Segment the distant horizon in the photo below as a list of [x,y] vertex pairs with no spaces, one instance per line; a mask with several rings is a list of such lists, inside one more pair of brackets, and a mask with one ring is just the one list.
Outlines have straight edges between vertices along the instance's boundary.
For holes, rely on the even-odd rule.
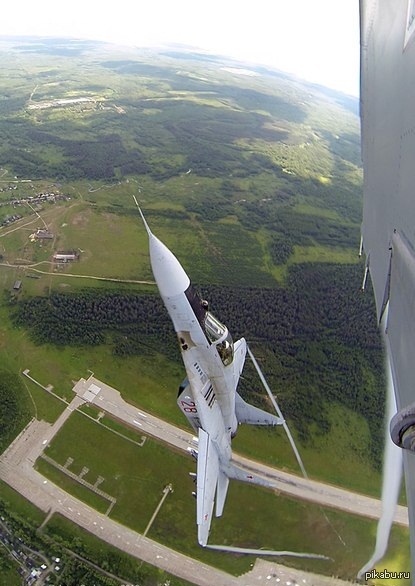
[[287,71],[267,63],[243,59],[199,46],[178,42],[163,42],[145,45],[128,45],[113,41],[103,39],[83,38],[70,35],[66,36],[27,34],[6,34],[0,33],[0,40],[32,41],[71,42],[76,42],[93,43],[112,46],[127,50],[147,50],[160,51],[172,49],[185,53],[205,55],[215,57],[224,60],[228,60],[236,65],[243,66],[248,69],[262,68],[288,77],[316,88],[321,88],[328,91],[338,93],[357,102],[359,101],[359,96],[351,93],[322,84],[324,83],[309,80],[302,77],[295,73]]
[[8,3],[3,7],[0,25],[0,35],[87,39],[138,47],[146,47],[163,44],[178,43],[248,62],[262,64],[291,74],[308,81],[355,96],[359,96],[360,45],[359,0],[297,0],[291,3],[284,0],[256,0],[254,6],[233,0],[212,0],[206,5],[189,0],[154,0],[150,3],[132,3],[127,0],[119,0],[115,6],[96,1],[73,0],[69,3],[58,4],[51,0],[38,0],[38,3],[26,3],[23,10],[20,2]]

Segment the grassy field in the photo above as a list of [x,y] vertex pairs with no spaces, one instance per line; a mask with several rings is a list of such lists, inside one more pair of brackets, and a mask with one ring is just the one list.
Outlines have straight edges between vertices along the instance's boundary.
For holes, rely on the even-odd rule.
[[[126,280],[144,280],[153,281],[148,255],[148,238],[137,211],[129,204],[127,216],[108,211],[104,206],[95,207],[79,201],[64,206],[56,205],[41,215],[55,236],[54,241],[30,242],[29,235],[43,225],[34,217],[21,220],[8,231],[0,232],[0,241],[2,253],[11,266],[0,270],[11,273],[8,282],[28,275],[35,275],[38,279],[24,279],[23,295],[41,294],[52,287],[65,289],[85,285],[85,280],[65,278],[67,274]],[[250,234],[237,222],[233,225],[216,223],[204,224],[185,212],[180,222],[180,232],[177,231],[177,221],[158,215],[154,208],[146,208],[144,202],[143,210],[154,233],[174,251],[195,282],[204,282],[241,285],[254,281],[258,286],[271,286],[276,283],[268,273],[263,253],[254,236]],[[77,250],[80,254],[80,260],[66,265],[52,265],[52,253],[61,250]],[[243,274],[237,267],[244,265]],[[19,263],[21,268],[12,268]]]
[[[243,558],[201,550],[196,544],[195,503],[190,494],[194,487],[187,473],[195,468],[191,458],[171,451],[151,438],[141,447],[133,444],[75,413],[54,439],[45,453],[63,465],[68,457],[75,458],[69,469],[78,474],[84,465],[90,469],[84,478],[93,483],[99,474],[106,479],[99,487],[116,498],[117,502],[110,516],[142,533],[159,500],[163,489],[169,483],[173,483],[174,493],[169,495],[150,532],[149,536],[183,552],[234,573],[248,571],[251,560],[248,556]],[[335,572],[350,579],[370,555],[371,543],[370,537],[375,531],[375,523],[294,500],[259,488],[232,482],[223,518],[213,521],[211,542],[250,547],[312,551],[333,557],[333,562],[287,560],[300,567],[329,574]],[[41,460],[36,464],[43,474],[70,492],[101,510],[103,500],[92,493],[87,496],[85,487],[77,488],[67,477]],[[409,553],[402,556],[406,532],[397,528],[393,538],[389,556],[409,565]],[[99,456],[105,444],[105,461]],[[240,510],[244,510],[244,520],[241,524]]]
[[[13,329],[4,307],[2,311],[3,320],[4,344],[0,351],[7,366],[21,371],[28,367],[33,377],[44,385],[52,384],[56,394],[69,400],[73,397],[72,385],[82,376],[87,377],[91,370],[100,379],[120,391],[126,400],[188,430],[187,423],[175,404],[174,397],[178,386],[184,377],[184,369],[180,362],[172,362],[160,354],[157,359],[158,377],[154,376],[154,356],[141,356],[115,357],[108,346],[88,347],[58,347],[47,345],[35,345],[24,331]],[[355,413],[343,408],[327,405],[331,414],[332,430],[328,435],[316,433],[312,444],[300,446],[307,470],[311,476],[375,495],[379,494],[380,480],[379,473],[373,470],[367,475],[367,464],[364,454],[368,439],[367,424]],[[288,442],[281,430],[269,430],[247,426],[241,426],[234,444],[235,450],[277,466],[297,472],[298,468]],[[35,402],[38,416],[49,421],[55,420],[65,406],[24,377],[23,381]],[[343,466],[344,461],[349,462],[347,467]],[[354,446],[350,445],[354,436]]]
[[[298,289],[287,312],[320,315],[321,297],[310,298],[309,292],[301,289],[304,267],[315,267],[315,279],[321,279],[320,264],[356,264],[361,210],[361,177],[358,120],[344,96],[332,94],[263,69],[250,76],[236,75],[215,58],[201,61],[196,55],[124,53],[91,44],[63,57],[60,44],[36,42],[32,51],[1,41],[2,68],[0,76],[6,97],[0,104],[0,204],[0,220],[14,211],[24,218],[0,230],[0,290],[4,292],[0,307],[0,361],[5,369],[16,374],[26,368],[44,385],[53,384],[55,394],[70,401],[73,383],[93,371],[97,377],[118,389],[125,399],[172,422],[187,427],[173,400],[185,372],[181,363],[154,347],[153,355],[115,356],[110,345],[112,332],[105,332],[106,343],[98,346],[35,344],[27,328],[16,328],[10,316],[19,300],[39,295],[49,297],[53,292],[74,293],[85,288],[130,292],[156,292],[154,285],[127,284],[104,279],[153,280],[149,263],[147,237],[131,196],[136,195],[155,234],[173,250],[197,286],[228,285],[236,292],[252,287],[259,299],[271,289],[289,282],[295,269]],[[326,400],[313,411],[324,409],[326,432],[317,421],[305,424],[309,438],[300,446],[309,475],[377,495],[381,480],[365,449],[374,442],[368,420],[339,402]],[[307,386],[315,361],[321,360],[321,370],[348,357],[348,348],[326,320],[309,333],[296,331],[298,323],[286,328],[284,315],[281,330],[290,344],[284,357],[274,347],[270,376],[278,393],[285,394],[285,383]],[[236,450],[290,470],[298,469],[285,438],[278,432],[242,427],[234,444]],[[351,377],[344,383],[346,391],[361,388],[353,376],[373,380],[370,387],[381,393],[382,375],[369,365],[376,342],[355,340],[356,323],[350,323],[352,344],[360,344],[369,352],[364,367],[352,357],[344,364]],[[23,378],[33,415],[53,422],[64,404]],[[194,519],[185,500],[176,509],[188,515],[184,530],[174,513],[173,526],[161,514],[153,531],[161,535],[166,524],[168,540],[176,537],[184,549],[193,547],[185,535],[194,534]],[[26,204],[12,208],[9,200],[57,189],[72,199],[37,207],[38,216]],[[84,96],[95,100],[84,107],[28,108],[27,98],[36,86],[31,105],[47,100]],[[167,459],[165,448],[149,448],[146,441],[141,468],[151,467],[155,493],[166,480],[161,470],[152,469],[151,458]],[[284,503],[277,525],[297,523],[297,545],[308,545],[301,533],[301,505]],[[50,263],[54,251],[72,249],[81,253],[79,262],[56,266]],[[120,493],[120,518],[132,517],[139,528],[146,522],[141,509],[129,510]],[[30,242],[29,235],[46,224],[55,235],[52,241]],[[310,413],[314,408],[306,402],[324,394],[315,383],[311,394],[302,393],[300,406]],[[249,508],[245,487],[232,490],[230,510],[240,501]],[[289,242],[289,257],[278,265],[274,243]],[[359,531],[348,539],[363,558],[365,533]],[[99,451],[91,451],[91,474],[106,466]],[[230,533],[250,542],[247,534],[230,517]],[[330,347],[315,349],[314,336],[328,336]],[[127,461],[133,462],[131,442],[123,442]],[[183,456],[170,455],[172,466],[183,467]],[[265,494],[260,500],[273,509],[273,495]],[[267,343],[259,332],[254,341],[263,349]],[[22,280],[22,291],[12,291],[14,281]],[[55,470],[40,462],[44,470],[59,477]],[[97,427],[103,437],[116,435]],[[218,522],[218,538],[226,533]],[[295,542],[294,526],[287,536]],[[56,452],[64,458],[64,445]],[[117,472],[110,468],[107,480]],[[109,488],[119,490],[117,481]],[[322,545],[327,536],[322,528]]]
[[75,274],[90,275],[123,279],[146,279],[154,281],[148,263],[148,239],[143,227],[137,218],[132,219],[102,211],[95,210],[87,204],[76,204],[64,217],[59,232],[59,249],[64,250],[79,250],[81,256],[79,261],[64,268],[63,272],[69,272]]
[[[327,434],[313,434],[313,443],[309,446],[301,444],[296,436],[295,430],[291,431],[300,448],[301,458],[310,477],[347,487],[353,490],[374,496],[379,498],[381,480],[380,473],[373,470],[368,471],[365,455],[365,442],[361,440],[366,432],[366,441],[369,436],[367,425],[363,418],[338,405],[329,406],[329,416],[332,426],[331,431]],[[278,428],[274,430],[250,426],[240,426],[233,444],[234,450],[258,460],[263,460],[271,465],[301,474],[290,445],[283,430]],[[258,454],[258,445],[263,446],[262,453]],[[343,466],[346,459],[348,466]]]
[[[188,430],[187,423],[175,404],[174,397],[177,389],[185,374],[181,361],[173,362],[162,355],[155,356],[114,356],[109,346],[105,345],[93,347],[58,347],[50,345],[35,345],[24,330],[17,330],[12,325],[7,310],[3,306],[0,310],[2,321],[3,342],[0,346],[0,352],[6,367],[20,372],[29,367],[31,376],[45,386],[52,384],[56,394],[70,401],[73,396],[72,386],[79,378],[88,376],[92,370],[97,377],[120,391],[126,400]],[[321,434],[316,428],[312,444],[301,444],[301,451],[308,473],[313,477],[335,483],[377,496],[380,489],[380,476],[378,471],[372,469],[368,475],[365,453],[368,438],[367,423],[355,413],[335,405],[327,405],[333,429],[329,434]],[[297,472],[298,468],[288,442],[281,430],[269,430],[247,426],[241,426],[234,444],[235,450],[279,467]],[[33,414],[48,421],[54,421],[63,409],[64,405],[22,376],[25,387],[29,392],[34,403]],[[156,359],[158,365],[156,378],[154,366]]]
[[[69,401],[73,396],[72,386],[79,378],[88,376],[92,369],[97,377],[120,390],[126,399],[166,418],[177,422],[181,420],[180,414],[171,398],[175,393],[184,376],[183,367],[178,363],[173,363],[160,355],[158,381],[154,376],[154,363],[152,357],[118,357],[113,355],[111,349],[105,345],[94,347],[58,347],[50,345],[37,345],[32,342],[25,331],[15,329],[4,306],[0,311],[2,318],[2,331],[3,335],[0,339],[0,354],[5,368],[19,372],[29,368],[31,376],[45,386],[52,383],[55,393]],[[40,410],[46,409],[46,420],[57,417],[60,407],[56,399],[33,390],[33,397]],[[30,385],[30,380],[26,384]],[[52,405],[56,405],[56,410]]]
[[4,546],[1,543],[0,548],[0,573],[1,571],[0,583],[6,586],[20,586],[22,582],[21,581],[21,577],[18,571],[18,566]]
[[325,246],[315,244],[311,246],[295,246],[293,255],[289,258],[289,264],[298,264],[308,262],[323,262],[341,264],[349,264],[356,263],[358,259],[358,249],[355,250]]
[[35,526],[40,526],[46,517],[46,514],[32,504],[4,482],[0,479],[0,495],[2,499],[6,504],[10,511],[14,511],[12,510],[18,511],[22,518],[23,518]]
[[73,547],[74,550],[93,562],[110,571],[135,583],[143,584],[143,586],[168,583],[172,586],[191,586],[188,582],[180,579],[142,561],[134,558],[100,540],[96,537],[60,516],[55,514],[44,528],[44,533],[54,538],[58,537]]
[[112,417],[112,416],[101,411],[93,404],[86,403],[77,410],[85,413],[88,417],[93,419],[109,430],[136,444],[141,445],[146,441],[147,437],[138,432],[136,428],[132,426],[129,426]]
[[[150,586],[170,580],[171,586],[190,586],[187,582],[170,575],[146,563],[131,557],[117,549],[103,542],[59,515],[55,513],[38,536],[45,534],[49,540],[45,552],[48,556],[54,555],[64,547],[67,547],[97,564],[101,567],[119,575],[127,580],[138,580],[145,586]],[[5,504],[9,513],[13,515],[17,513],[19,518],[34,528],[38,528],[45,519],[45,514],[35,507],[6,484],[0,480],[0,497]],[[21,584],[21,578],[15,570],[12,563],[6,565],[1,558],[0,563],[1,572],[0,579],[1,586],[9,586]],[[26,535],[25,544],[34,548],[38,548],[38,542],[32,544]],[[5,555],[3,549],[0,549],[0,557]],[[45,548],[44,541],[41,548]]]
[[29,395],[33,406],[33,416],[37,419],[46,421],[53,424],[66,407],[66,403],[60,400],[44,390],[24,376],[20,378]]
[[[92,491],[88,488],[63,473],[46,461],[40,458],[36,464],[36,469],[43,475],[72,495],[81,500],[101,513],[105,513],[110,505],[110,501]],[[80,474],[82,468],[74,473]],[[92,484],[96,481],[96,477],[92,482]],[[85,480],[89,481],[87,477],[84,477]]]

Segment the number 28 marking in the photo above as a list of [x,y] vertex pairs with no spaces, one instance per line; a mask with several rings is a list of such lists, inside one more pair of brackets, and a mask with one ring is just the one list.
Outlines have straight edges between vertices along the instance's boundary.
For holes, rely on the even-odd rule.
[[182,399],[181,404],[184,412],[189,413],[197,413],[197,411],[196,404],[192,401],[183,401]]

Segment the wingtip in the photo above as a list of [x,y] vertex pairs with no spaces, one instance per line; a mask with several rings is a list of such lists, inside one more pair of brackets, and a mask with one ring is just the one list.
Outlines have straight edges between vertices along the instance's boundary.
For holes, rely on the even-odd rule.
[[200,546],[205,548],[207,546],[209,534],[209,528],[210,524],[200,523],[202,524],[198,524],[198,533],[197,537],[198,539],[198,543]]
[[135,196],[134,194],[133,197],[133,198],[136,205],[138,209],[140,214],[146,230],[148,235],[151,236],[152,234],[152,233],[148,225],[141,209]]

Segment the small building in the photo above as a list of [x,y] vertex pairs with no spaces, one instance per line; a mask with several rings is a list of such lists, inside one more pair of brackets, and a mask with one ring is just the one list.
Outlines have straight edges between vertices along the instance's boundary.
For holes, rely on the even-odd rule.
[[69,251],[67,252],[58,252],[54,253],[53,258],[54,261],[63,263],[77,261],[75,260],[79,260],[79,253],[76,251]]
[[22,285],[22,281],[20,280],[16,280],[13,286],[13,289],[17,291],[19,291],[21,289]]
[[53,239],[54,237],[53,233],[46,229],[38,229],[34,235],[35,238],[38,239]]

